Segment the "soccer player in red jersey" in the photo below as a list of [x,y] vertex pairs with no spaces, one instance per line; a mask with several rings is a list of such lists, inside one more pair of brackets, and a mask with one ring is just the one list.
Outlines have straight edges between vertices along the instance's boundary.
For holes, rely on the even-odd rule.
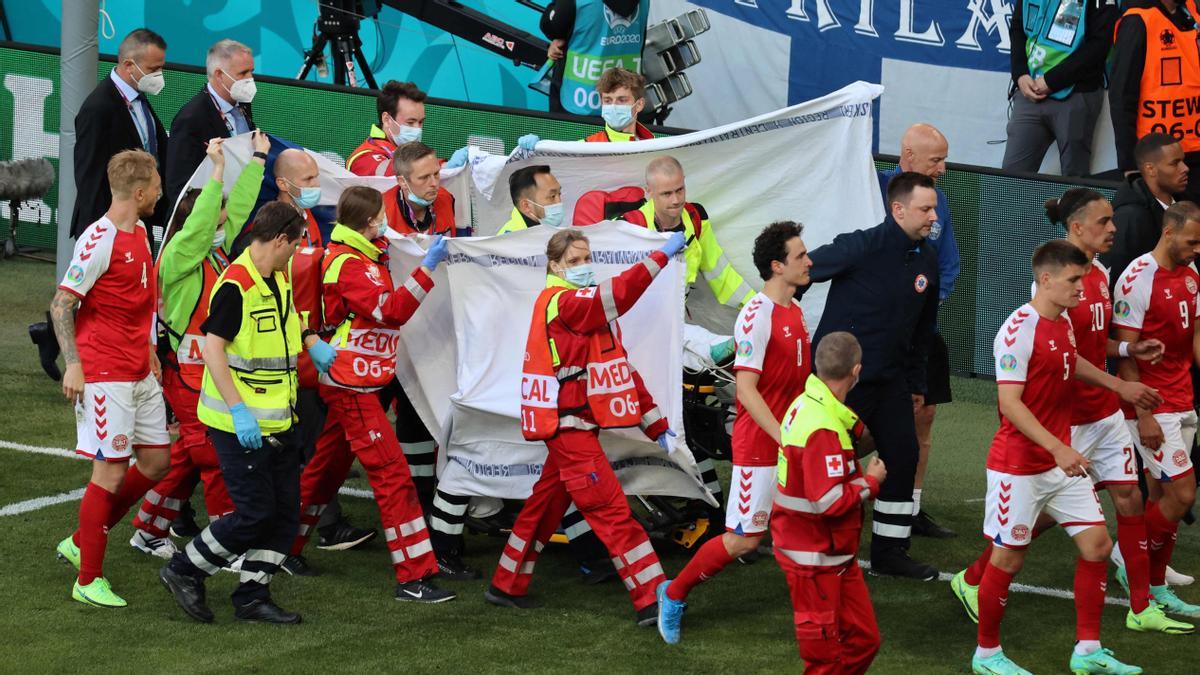
[[1077,642],[1069,663],[1072,672],[1141,673],[1140,669],[1119,663],[1099,642],[1108,556],[1112,547],[1098,497],[1086,473],[1091,462],[1071,446],[1071,407],[1060,404],[1072,396],[1075,380],[1116,391],[1124,400],[1154,406],[1161,400],[1150,387],[1117,379],[1083,359],[1077,359],[1075,336],[1065,310],[1078,306],[1090,260],[1077,246],[1065,241],[1051,241],[1038,248],[1031,261],[1037,286],[1033,300],[1010,314],[994,340],[1000,424],[988,453],[986,510],[983,532],[994,545],[979,588],[978,646],[971,664],[974,673],[1027,673],[1004,655],[1000,645],[999,627],[1007,601],[1008,586],[1024,562],[1024,553],[1039,515],[1046,512],[1068,532],[1079,549],[1074,586]]
[[[1107,487],[1117,512],[1117,539],[1127,565],[1118,569],[1118,578],[1130,593],[1130,606],[1125,625],[1135,631],[1181,634],[1193,632],[1193,625],[1168,618],[1157,604],[1150,601],[1147,537],[1141,494],[1138,490],[1134,446],[1115,392],[1075,380],[1071,398],[1071,445],[1090,461],[1089,474],[1096,488]],[[1079,304],[1068,309],[1079,356],[1103,370],[1108,357],[1128,356],[1153,363],[1162,358],[1163,344],[1154,339],[1122,344],[1109,337],[1112,309],[1107,271],[1094,257],[1111,249],[1115,232],[1112,207],[1100,192],[1078,187],[1047,203],[1047,217],[1052,223],[1061,224],[1067,231],[1067,241],[1079,248],[1092,262],[1081,280],[1083,288]],[[991,543],[975,563],[952,580],[952,588],[973,620],[977,621],[977,589],[991,555]],[[1053,518],[1043,512],[1030,535],[1034,538],[1054,525]]]
[[1199,277],[1191,265],[1200,252],[1200,208],[1190,202],[1176,202],[1164,212],[1162,233],[1154,250],[1134,260],[1115,283],[1114,319],[1118,340],[1132,342],[1146,337],[1164,342],[1165,354],[1159,363],[1146,363],[1127,358],[1120,360],[1119,371],[1124,379],[1142,382],[1161,391],[1164,400],[1155,407],[1126,408],[1126,416],[1148,474],[1149,498],[1145,511],[1150,560],[1149,583],[1154,600],[1167,611],[1188,616],[1200,616],[1200,606],[1183,601],[1165,584],[1165,573],[1173,551],[1178,523],[1195,502],[1196,481],[1190,456],[1197,425],[1189,366],[1200,357],[1200,331],[1196,330]]
[[666,642],[673,645],[680,640],[680,625],[688,594],[695,585],[714,576],[737,558],[756,550],[767,527],[777,485],[776,472],[780,442],[780,421],[791,403],[802,393],[811,370],[808,334],[800,304],[794,297],[797,288],[808,283],[812,264],[801,236],[802,226],[787,221],[768,225],[755,240],[752,258],[766,286],[743,307],[735,324],[736,356],[734,365],[737,393],[736,416],[732,433],[733,471],[731,494],[727,504],[726,533],[704,543],[675,579],[662,582],[657,589],[659,607],[658,630]]
[[[112,192],[112,205],[102,218],[88,227],[78,238],[71,262],[51,305],[51,315],[67,368],[63,380],[63,394],[75,404],[78,442],[76,452],[93,459],[92,474],[80,505],[78,530],[58,544],[58,554],[80,570],[71,597],[83,603],[101,607],[125,607],[127,602],[113,592],[101,569],[109,530],[166,472],[169,466],[169,443],[164,402],[158,380],[160,370],[152,341],[156,283],[148,236],[140,218],[151,216],[163,190],[154,157],[142,150],[126,150],[115,155],[106,167]],[[129,466],[133,454],[139,459],[135,466]]]

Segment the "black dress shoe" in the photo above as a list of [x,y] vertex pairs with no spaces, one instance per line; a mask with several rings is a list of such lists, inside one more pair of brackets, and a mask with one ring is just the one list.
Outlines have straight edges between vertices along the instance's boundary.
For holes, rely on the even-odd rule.
[[46,322],[40,322],[29,325],[28,329],[31,340],[38,348],[40,364],[46,374],[56,381],[60,381],[62,377],[61,372],[57,365],[57,359],[60,353],[60,347],[53,331],[52,322],[47,311],[46,316]]
[[329,526],[320,530],[317,547],[322,550],[344,551],[355,548],[374,539],[377,535],[377,531],[373,529],[355,527],[346,520],[342,519]]
[[293,576],[314,577],[320,575],[320,572],[309,564],[303,555],[288,555],[280,566],[281,569]]
[[525,610],[537,608],[541,606],[538,602],[526,596],[511,595],[498,589],[492,584],[484,594],[485,599],[488,603],[499,606]]
[[657,602],[652,604],[637,611],[636,618],[636,624],[640,627],[648,627],[657,625],[659,610]]
[[203,623],[213,623],[214,615],[206,604],[206,593],[203,581],[191,576],[178,573],[168,565],[160,568],[159,577],[161,582],[184,612],[194,619]]
[[900,547],[889,547],[872,551],[871,564],[871,572],[877,575],[884,575],[901,577],[927,581],[932,581],[938,579],[939,571],[931,565],[913,560],[905,549]]
[[947,539],[956,537],[958,535],[953,531],[940,525],[922,510],[914,517],[914,521],[912,527],[912,533],[917,536],[939,539]]
[[298,624],[303,621],[299,614],[284,610],[269,599],[252,600],[249,604],[236,607],[235,612],[235,617],[238,621],[261,623],[288,624]]
[[481,575],[480,571],[469,566],[457,555],[445,555],[437,558],[439,573],[439,577],[445,580],[452,581],[468,581],[480,579]]
[[201,529],[195,521],[195,512],[189,500],[184,500],[182,506],[177,515],[170,525],[170,535],[181,538],[193,538],[200,535]]

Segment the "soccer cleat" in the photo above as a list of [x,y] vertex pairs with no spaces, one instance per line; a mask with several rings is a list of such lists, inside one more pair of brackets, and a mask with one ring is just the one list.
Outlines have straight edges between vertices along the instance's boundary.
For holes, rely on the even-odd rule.
[[72,536],[68,536],[57,545],[56,552],[57,559],[70,563],[77,571],[80,567],[80,551],[73,541]]
[[1192,624],[1172,619],[1166,616],[1161,607],[1152,601],[1141,613],[1134,613],[1132,609],[1126,615],[1125,626],[1131,630],[1142,632],[1158,632],[1175,635],[1182,634],[1190,634],[1194,632],[1194,628]]
[[1120,585],[1125,591],[1127,595],[1130,593],[1127,574],[1124,566],[1117,566],[1115,574],[1116,579]]
[[112,591],[109,583],[104,577],[96,577],[93,581],[85,586],[81,586],[76,579],[72,592],[72,598],[85,604],[103,608],[122,608],[127,606],[127,602]]
[[502,591],[492,584],[484,593],[485,600],[490,604],[497,606],[525,610],[540,608],[540,603],[524,595],[512,595]]
[[377,535],[377,531],[373,529],[355,527],[343,518],[332,525],[320,530],[317,548],[323,550],[343,551],[355,548],[374,539]]
[[677,644],[681,638],[681,623],[683,614],[687,606],[686,602],[674,600],[667,596],[666,592],[671,580],[665,580],[658,585],[656,592],[659,609],[657,619],[657,624],[660,635],[667,644]]
[[299,614],[282,609],[270,599],[256,599],[244,605],[235,608],[235,620],[252,623],[299,624],[303,621]]
[[450,581],[469,581],[481,578],[481,573],[477,570],[467,565],[459,556],[449,554],[438,558],[438,576],[442,579]]
[[1170,587],[1165,586],[1151,586],[1150,588],[1153,599],[1156,602],[1162,607],[1164,611],[1191,617],[1200,617],[1200,605],[1196,605],[1188,603],[1179,598]]
[[427,580],[419,580],[396,584],[395,599],[399,601],[414,602],[426,604],[435,604],[449,601],[458,597],[453,592],[439,588]]
[[320,572],[309,564],[303,555],[288,555],[280,566],[284,571],[293,576],[312,577],[319,576]]
[[134,534],[130,539],[129,544],[138,551],[164,559],[169,560],[178,550],[174,543],[167,537],[157,538],[150,535],[144,531],[136,528]]
[[965,576],[966,570],[962,570],[951,579],[951,588],[954,594],[960,601],[969,618],[978,625],[978,595],[979,587],[971,585],[965,581]]
[[1072,652],[1069,668],[1074,675],[1084,675],[1092,673],[1100,673],[1120,675],[1139,675],[1144,671],[1139,667],[1125,664],[1115,659],[1111,649],[1101,648],[1085,655]]
[[972,672],[977,675],[1032,675],[1032,673],[1022,668],[1009,659],[1002,650],[988,657],[973,656],[971,664]]
[[1166,569],[1166,576],[1165,580],[1168,585],[1175,586],[1184,586],[1193,584],[1195,581],[1195,577],[1181,573],[1168,566]]

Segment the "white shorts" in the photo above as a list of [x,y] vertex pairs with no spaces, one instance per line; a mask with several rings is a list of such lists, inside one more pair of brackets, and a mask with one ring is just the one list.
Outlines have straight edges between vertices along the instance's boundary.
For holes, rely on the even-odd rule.
[[763,534],[768,529],[769,517],[777,490],[777,466],[745,466],[733,465],[730,493],[727,499],[726,530],[737,535],[755,536]]
[[1118,410],[1111,415],[1095,422],[1071,427],[1071,443],[1074,448],[1090,461],[1089,476],[1097,489],[1113,484],[1138,484],[1137,465],[1134,454],[1134,444],[1122,412]]
[[76,453],[98,460],[118,462],[128,461],[133,450],[149,448],[169,448],[170,439],[167,427],[166,412],[161,387],[151,374],[138,382],[102,382],[85,384],[82,404],[76,404],[77,438]]
[[1145,470],[1150,477],[1163,482],[1168,482],[1190,474],[1193,469],[1190,454],[1193,442],[1197,432],[1197,415],[1195,411],[1176,413],[1161,413],[1153,415],[1163,431],[1164,443],[1155,451],[1140,445],[1136,419],[1127,421],[1129,431],[1142,457]]
[[1089,527],[1106,525],[1099,498],[1090,480],[1085,476],[1069,477],[1058,467],[1042,473],[1030,475],[1015,475],[987,469],[987,492],[983,530],[986,537],[996,545],[1011,549],[1020,549],[1029,545],[1038,516],[1044,511],[1049,515],[1073,537]]

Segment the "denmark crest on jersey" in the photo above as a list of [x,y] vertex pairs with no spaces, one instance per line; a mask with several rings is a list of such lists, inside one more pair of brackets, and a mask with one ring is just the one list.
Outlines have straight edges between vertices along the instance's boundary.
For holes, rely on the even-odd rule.
[[928,287],[928,278],[923,274],[918,274],[914,281],[914,288],[919,293],[924,293]]
[[1075,335],[1073,330],[1068,330],[1067,333],[1068,339],[1070,343],[1073,348],[1077,347]]
[[1110,293],[1107,284],[1100,284],[1099,288],[1101,296],[1106,300],[1110,299]]
[[1185,282],[1188,293],[1194,295],[1197,291],[1197,285],[1194,279],[1189,276],[1185,278]]

